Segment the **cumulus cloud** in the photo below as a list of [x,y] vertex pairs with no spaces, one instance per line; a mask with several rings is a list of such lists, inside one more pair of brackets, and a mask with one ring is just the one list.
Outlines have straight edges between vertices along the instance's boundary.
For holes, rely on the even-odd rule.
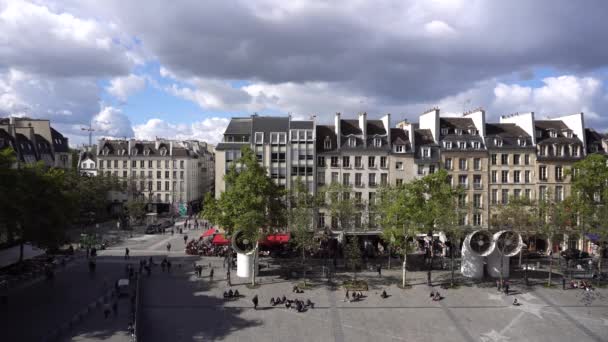
[[208,142],[216,145],[221,139],[224,131],[228,124],[229,119],[223,118],[214,117],[208,118],[201,121],[197,121],[190,124],[173,124],[157,118],[151,119],[143,124],[134,126],[135,136],[139,139],[153,139],[158,138],[178,139],[182,140],[189,139],[194,139]]
[[101,136],[119,138],[127,137],[128,138],[134,136],[134,131],[132,127],[130,119],[119,109],[109,106],[101,109],[101,111],[93,118],[92,125],[96,131],[95,136]]
[[144,77],[133,74],[123,77],[116,77],[110,81],[110,85],[106,88],[107,92],[122,101],[126,101],[129,96],[141,90],[145,87],[146,83],[146,79]]

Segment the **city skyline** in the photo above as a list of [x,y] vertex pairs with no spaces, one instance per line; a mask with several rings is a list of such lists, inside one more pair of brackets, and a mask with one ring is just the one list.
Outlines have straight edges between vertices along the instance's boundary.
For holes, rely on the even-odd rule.
[[[584,111],[588,126],[603,132],[608,126],[603,114],[608,105],[605,83],[606,50],[601,43],[603,3],[597,2],[580,7],[565,1],[558,6],[544,2],[510,2],[506,4],[454,1],[430,1],[388,2],[372,11],[368,3],[356,3],[346,6],[317,2],[286,4],[271,1],[223,4],[186,4],[174,7],[159,3],[142,8],[137,4],[50,1],[32,2],[13,0],[0,2],[0,29],[7,34],[6,47],[0,54],[0,116],[14,115],[50,119],[74,146],[88,142],[88,133],[81,128],[92,125],[95,137],[193,139],[217,143],[232,116],[246,116],[256,112],[265,115],[292,115],[297,119],[308,119],[314,113],[320,123],[330,123],[336,111],[350,116],[364,111],[374,120],[390,112],[395,119],[414,119],[421,111],[437,105],[446,113],[457,114],[480,106],[485,108],[491,122],[508,113],[534,111],[539,119]],[[375,13],[364,20],[359,13]]]

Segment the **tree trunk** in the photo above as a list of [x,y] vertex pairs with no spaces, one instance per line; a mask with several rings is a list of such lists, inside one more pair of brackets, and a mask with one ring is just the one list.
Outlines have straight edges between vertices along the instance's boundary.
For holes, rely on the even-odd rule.
[[406,284],[406,266],[407,256],[407,252],[405,252],[403,256],[402,274],[402,287],[405,288]]
[[251,274],[252,286],[255,287],[256,285],[256,277],[257,259],[257,255],[258,253],[257,246],[254,250],[253,260],[252,265],[252,276]]
[[601,244],[600,247],[598,249],[599,253],[598,266],[597,285],[598,289],[601,285],[602,265],[602,259],[604,252],[604,247],[601,247]]
[[552,273],[553,257],[551,252],[549,252],[549,269],[548,282],[547,286],[550,287],[551,287],[552,283]]
[[391,266],[391,253],[390,246],[389,244],[387,248],[388,252],[388,265],[387,269],[390,270]]
[[502,251],[499,248],[500,260],[500,270],[499,274],[500,282],[501,286],[503,286],[503,269],[504,259]]
[[450,252],[451,266],[450,264],[451,272],[451,287],[454,287],[455,278],[454,259],[454,253],[452,249],[453,248],[450,248]]

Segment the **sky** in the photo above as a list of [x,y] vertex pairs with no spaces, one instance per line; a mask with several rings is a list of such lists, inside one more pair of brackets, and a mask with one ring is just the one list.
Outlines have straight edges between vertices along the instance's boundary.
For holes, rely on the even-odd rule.
[[53,126],[70,138],[72,147],[88,142],[88,133],[81,128],[92,125],[96,139],[103,137],[199,139],[216,144],[232,116],[291,114],[295,118],[308,118],[314,114],[320,123],[331,123],[335,111],[352,118],[362,111],[375,118],[390,112],[394,121],[405,119],[416,121],[419,114],[432,106],[453,115],[480,107],[486,109],[487,121],[498,121],[500,115],[533,111],[539,119],[584,111],[586,125],[599,131],[608,130],[608,93],[604,83],[608,80],[608,44],[604,43],[608,28],[607,1],[529,0],[494,1],[462,0],[291,1],[267,0],[245,1],[78,0],[46,1],[0,0],[0,116],[24,116],[50,119]]

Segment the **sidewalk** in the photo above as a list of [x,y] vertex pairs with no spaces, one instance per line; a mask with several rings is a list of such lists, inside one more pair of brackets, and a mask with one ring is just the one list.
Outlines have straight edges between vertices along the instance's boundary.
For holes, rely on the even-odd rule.
[[[6,267],[15,263],[19,260],[20,246],[14,246],[6,249],[0,250],[0,268]],[[24,260],[30,259],[37,256],[41,255],[45,253],[45,251],[37,248],[29,244],[24,244]]]
[[130,301],[129,297],[121,297],[118,302],[118,314],[116,317],[112,312],[108,318],[104,318],[103,305],[90,312],[86,318],[66,334],[68,335],[58,340],[63,341],[99,341],[124,342],[128,342],[132,341],[130,336],[127,331],[130,315]]

